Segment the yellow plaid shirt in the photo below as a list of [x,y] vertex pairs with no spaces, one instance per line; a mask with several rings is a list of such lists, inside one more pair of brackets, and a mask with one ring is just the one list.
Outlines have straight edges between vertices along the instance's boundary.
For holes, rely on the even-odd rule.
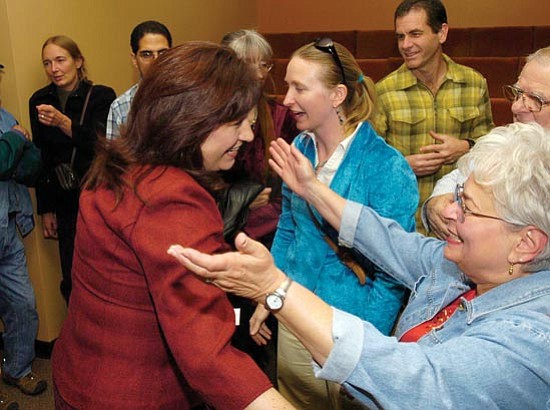
[[[428,132],[432,130],[438,133],[450,135],[462,139],[476,139],[486,134],[494,127],[488,90],[485,78],[476,71],[468,67],[454,63],[448,56],[442,55],[447,64],[447,72],[443,83],[435,95],[422,83],[418,80],[404,64],[399,68],[378,82],[376,86],[378,97],[378,111],[373,122],[375,129],[388,143],[396,148],[405,156],[419,153],[419,148],[435,142]],[[437,180],[455,168],[455,164],[443,165],[440,170],[434,174],[417,178],[420,196],[419,207],[417,211],[417,231],[423,231],[420,215],[421,206],[431,193]]]

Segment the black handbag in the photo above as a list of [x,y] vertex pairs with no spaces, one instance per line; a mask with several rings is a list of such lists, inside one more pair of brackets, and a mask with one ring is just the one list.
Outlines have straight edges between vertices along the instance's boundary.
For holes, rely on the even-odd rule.
[[[73,148],[71,156],[71,159],[69,163],[61,163],[54,167],[54,170],[57,181],[61,189],[68,191],[78,189],[80,186],[81,181],[74,168],[74,162],[76,154],[76,148]],[[94,85],[91,85],[87,93],[80,118],[79,124],[82,126],[85,114],[92,90]]]

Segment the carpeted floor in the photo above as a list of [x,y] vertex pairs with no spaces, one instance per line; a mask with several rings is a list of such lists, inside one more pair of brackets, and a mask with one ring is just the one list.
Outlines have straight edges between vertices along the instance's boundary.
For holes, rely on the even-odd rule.
[[18,401],[19,403],[20,410],[54,410],[54,403],[52,385],[50,360],[41,358],[36,358],[33,365],[33,370],[38,376],[47,380],[48,386],[44,392],[37,396],[28,396],[23,394],[16,387],[9,386],[2,382],[0,382],[0,389],[12,399]]

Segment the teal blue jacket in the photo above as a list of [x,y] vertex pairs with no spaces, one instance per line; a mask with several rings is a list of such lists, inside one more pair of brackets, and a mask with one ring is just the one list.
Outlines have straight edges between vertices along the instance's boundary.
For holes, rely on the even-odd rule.
[[[405,298],[405,289],[377,268],[375,271],[375,281],[368,279],[366,285],[361,285],[353,272],[343,264],[323,238],[322,234],[312,220],[305,201],[289,190],[287,186],[283,184],[283,207],[272,249],[276,264],[292,278],[315,293],[327,303],[370,322],[385,334],[389,334],[394,324]],[[415,213],[419,199],[415,175],[402,154],[388,144],[377,135],[369,123],[365,122],[361,125],[331,183],[330,188],[343,197],[371,207],[381,215],[395,220],[407,231],[415,231]],[[316,156],[314,141],[309,135],[302,133],[294,141],[295,146],[314,164]],[[318,220],[320,216],[314,211]]]

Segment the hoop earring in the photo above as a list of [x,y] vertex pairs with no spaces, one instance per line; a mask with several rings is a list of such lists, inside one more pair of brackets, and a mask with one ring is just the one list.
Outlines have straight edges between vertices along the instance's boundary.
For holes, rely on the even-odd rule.
[[511,262],[508,270],[508,273],[510,276],[513,275],[514,271],[514,264],[512,263]]

